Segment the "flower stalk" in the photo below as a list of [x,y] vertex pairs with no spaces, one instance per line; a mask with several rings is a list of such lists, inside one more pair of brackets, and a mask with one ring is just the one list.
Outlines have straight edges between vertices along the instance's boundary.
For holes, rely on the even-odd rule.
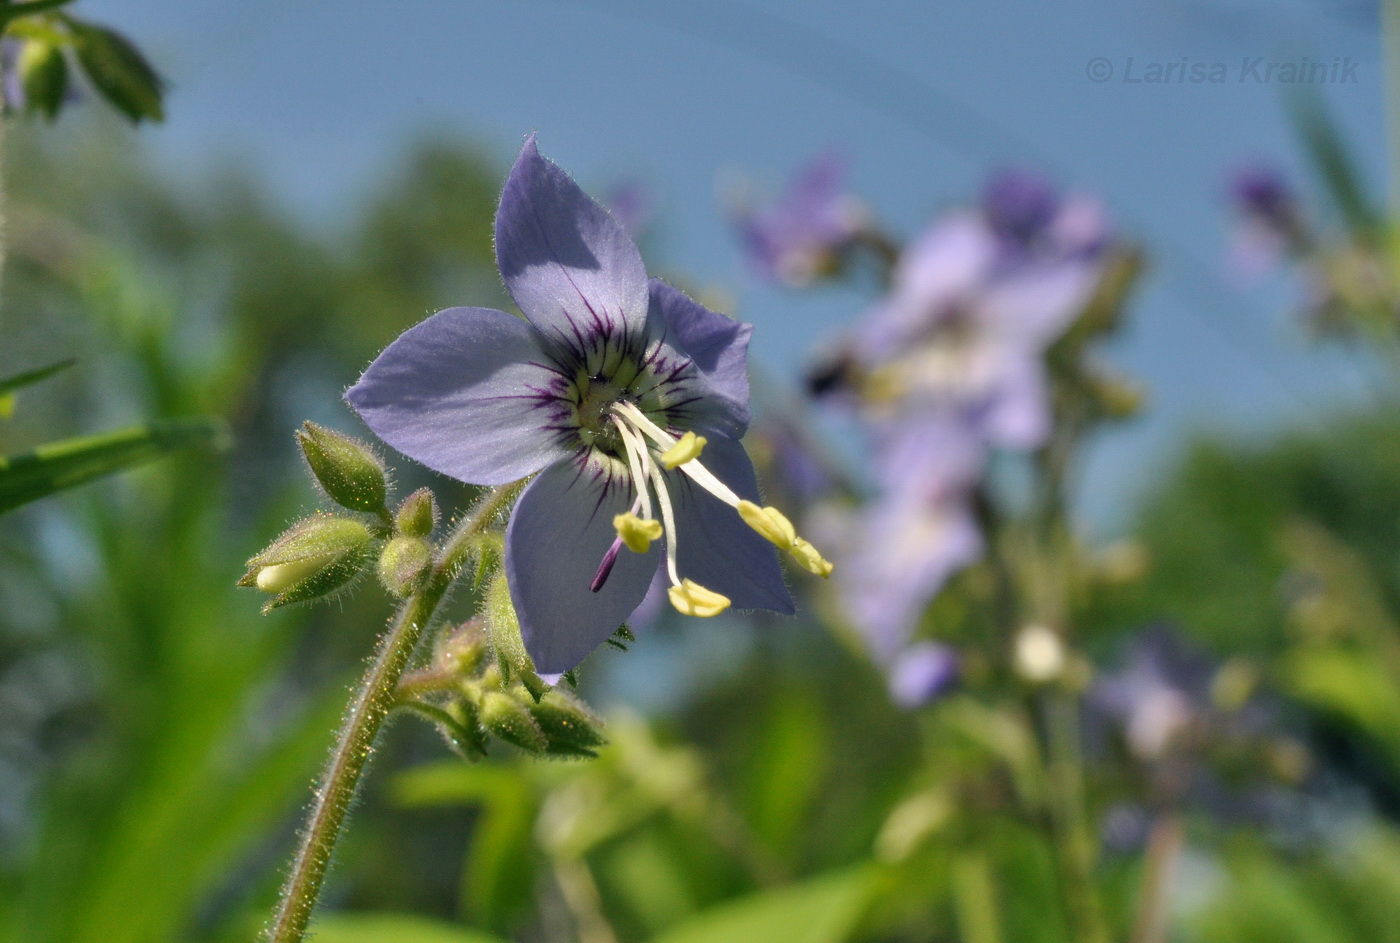
[[401,604],[380,644],[372,664],[349,707],[329,761],[317,787],[311,811],[272,922],[266,934],[267,943],[299,943],[303,940],[326,876],[336,842],[382,726],[397,699],[396,691],[412,656],[445,596],[459,575],[477,537],[484,533],[519,494],[521,484],[517,483],[495,489],[480,502],[472,515],[464,519],[443,547],[424,586]]

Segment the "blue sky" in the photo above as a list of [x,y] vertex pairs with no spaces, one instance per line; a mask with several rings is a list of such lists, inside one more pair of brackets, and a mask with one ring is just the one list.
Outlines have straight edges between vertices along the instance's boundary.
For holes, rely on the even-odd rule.
[[[1382,78],[1375,10],[1365,2],[1122,2],[935,4],[909,0],[640,2],[628,0],[300,0],[294,3],[230,3],[213,0],[82,0],[81,12],[127,31],[173,81],[168,124],[142,135],[172,172],[194,176],[218,157],[246,157],[293,212],[330,230],[420,133],[445,131],[479,143],[506,167],[525,132],[537,130],[544,150],[596,192],[618,177],[638,176],[653,188],[662,216],[654,261],[732,294],[740,317],[757,324],[756,359],[779,376],[796,376],[806,350],[858,314],[868,295],[857,291],[793,294],[752,278],[732,243],[717,195],[727,182],[746,177],[774,186],[809,153],[836,142],[854,158],[854,187],[895,231],[910,235],[937,209],[968,197],[990,169],[1022,163],[1105,197],[1124,230],[1144,240],[1155,257],[1153,274],[1131,325],[1107,357],[1149,387],[1152,416],[1107,438],[1095,450],[1085,489],[1094,517],[1110,522],[1189,428],[1244,430],[1282,421],[1316,422],[1327,405],[1357,392],[1356,370],[1341,359],[1312,353],[1287,313],[1282,285],[1242,290],[1224,276],[1225,221],[1219,202],[1222,172],[1246,157],[1269,157],[1305,177],[1276,83],[1257,81],[1245,61],[1345,60],[1357,81],[1320,87],[1372,182],[1379,186],[1384,173]],[[1225,64],[1225,82],[1148,84],[1123,80],[1183,60],[1186,66]]]

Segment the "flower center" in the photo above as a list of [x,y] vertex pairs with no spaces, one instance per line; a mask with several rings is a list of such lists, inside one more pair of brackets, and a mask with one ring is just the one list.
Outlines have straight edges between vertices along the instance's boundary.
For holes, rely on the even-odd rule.
[[579,384],[581,392],[575,408],[581,437],[585,443],[615,457],[623,456],[623,442],[610,419],[612,408],[622,401],[626,391],[616,383],[599,377],[589,377]]
[[[652,540],[665,536],[666,572],[671,585],[668,594],[673,606],[685,615],[714,616],[729,606],[729,599],[678,575],[678,539],[673,505],[662,469],[679,469],[694,482],[737,513],[755,531],[791,555],[807,570],[825,579],[833,569],[811,544],[796,535],[791,523],[778,511],[740,498],[699,461],[706,440],[689,431],[679,439],[655,423],[632,402],[615,398],[607,408],[607,417],[626,456],[626,467],[636,496],[630,510],[613,518],[618,535],[604,556],[590,588],[596,593],[603,588],[623,546],[637,553],[646,553]],[[660,527],[653,515],[653,495],[660,514]]]

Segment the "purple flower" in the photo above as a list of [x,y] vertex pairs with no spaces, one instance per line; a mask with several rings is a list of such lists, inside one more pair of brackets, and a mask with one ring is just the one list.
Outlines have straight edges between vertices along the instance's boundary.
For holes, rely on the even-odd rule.
[[737,226],[748,257],[762,275],[795,287],[801,287],[837,269],[843,252],[864,227],[864,214],[858,202],[846,192],[847,162],[836,151],[826,151],[811,160],[773,203],[759,210],[747,209],[738,214]]
[[634,239],[639,238],[651,224],[655,216],[655,206],[650,194],[645,186],[638,180],[630,179],[616,182],[608,191],[605,204],[613,217]]
[[1238,168],[1230,177],[1227,188],[1229,200],[1239,219],[1231,238],[1231,259],[1234,269],[1246,276],[1257,276],[1276,266],[1291,252],[1302,253],[1306,239],[1306,227],[1294,194],[1278,171],[1263,164],[1251,164]]
[[899,656],[890,670],[889,685],[892,699],[899,705],[906,708],[915,708],[931,702],[949,691],[959,680],[961,663],[956,651],[945,644],[934,642],[921,642],[912,646]]
[[1132,644],[1121,667],[1097,680],[1090,692],[1088,702],[1091,707],[1115,722],[1130,753],[1141,760],[1153,760],[1164,756],[1195,728],[1212,721],[1211,689],[1217,668],[1207,657],[1188,648],[1177,632],[1166,626],[1155,626],[1141,634]]
[[850,537],[840,556],[842,565],[837,585],[849,616],[878,661],[889,664],[903,651],[919,623],[921,614],[950,577],[982,555],[983,541],[970,507],[969,493],[981,469],[980,449],[955,423],[943,422],[931,414],[921,422],[906,424],[880,444],[878,470],[883,473],[884,489],[876,499],[865,506],[849,527]]
[[1089,243],[1089,233],[1082,234],[1076,250],[1032,251],[1023,243],[1011,245],[978,214],[957,211],[943,218],[906,250],[897,264],[890,293],[869,313],[855,343],[855,357],[867,379],[864,399],[878,411],[932,409],[957,412],[977,427],[989,445],[1021,449],[1039,446],[1050,428],[1043,360],[1045,351],[1085,304],[1100,275],[1101,254],[1079,251]]
[[1054,220],[1060,208],[1060,195],[1048,181],[1038,175],[1020,170],[1008,170],[993,176],[983,190],[981,205],[991,228],[1004,238],[1028,244],[1046,231]]
[[5,110],[10,113],[19,113],[25,111],[27,104],[27,99],[19,68],[19,63],[25,44],[24,40],[10,36],[0,38],[0,94],[3,94]]
[[[510,174],[497,212],[495,239],[500,274],[525,319],[482,308],[448,308],[402,334],[372,364],[346,397],[374,432],[398,450],[443,474],[471,483],[495,485],[534,475],[516,505],[507,529],[504,565],[526,647],[542,674],[573,668],[638,607],[659,567],[665,567],[672,604],[689,615],[713,615],[730,605],[791,613],[794,608],[769,540],[811,568],[821,559],[774,509],[758,507],[754,472],[739,440],[749,424],[746,349],[751,329],[709,311],[659,279],[648,280],[638,249],[623,228],[554,164],[539,156],[531,135]],[[651,544],[664,537],[664,554]]]

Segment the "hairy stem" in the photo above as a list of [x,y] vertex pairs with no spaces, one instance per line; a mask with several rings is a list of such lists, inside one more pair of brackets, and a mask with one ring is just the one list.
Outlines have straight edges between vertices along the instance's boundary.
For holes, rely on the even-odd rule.
[[485,496],[470,516],[464,519],[443,547],[426,585],[400,606],[380,644],[370,668],[350,704],[329,761],[316,790],[311,812],[266,938],[269,943],[301,943],[322,888],[334,848],[378,734],[395,700],[395,690],[425,631],[469,555],[473,539],[486,530],[519,492],[519,484],[499,488]]

